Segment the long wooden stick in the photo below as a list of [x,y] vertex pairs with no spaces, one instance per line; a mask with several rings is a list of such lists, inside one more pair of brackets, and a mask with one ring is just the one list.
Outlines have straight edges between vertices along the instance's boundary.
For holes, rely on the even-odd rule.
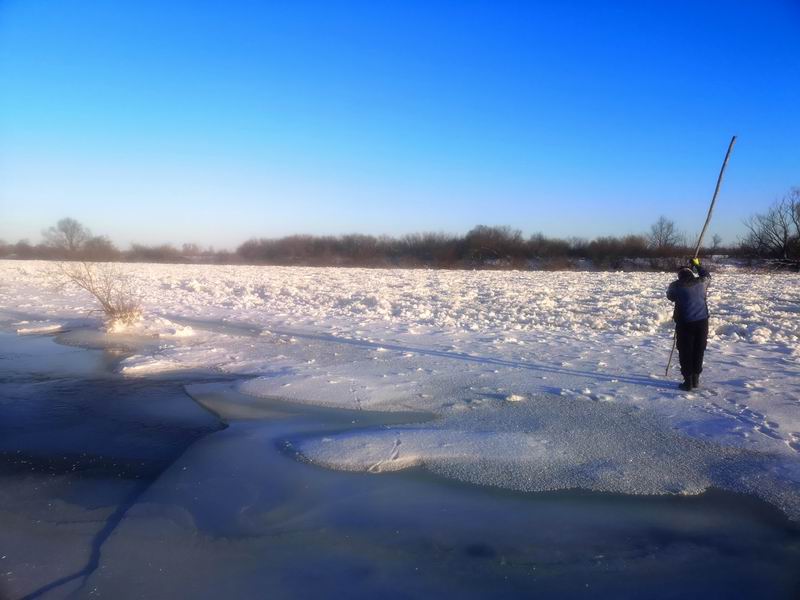
[[[710,223],[717,198],[728,162],[737,138],[734,134],[731,139],[723,162],[719,173],[715,189],[703,228],[698,238],[694,254],[694,258],[698,257],[704,236]],[[677,340],[677,329],[674,334],[672,347],[665,371],[665,376],[668,375]]]
[[703,239],[711,220],[716,201],[718,196],[725,171],[731,154],[737,139],[735,135],[732,137],[719,173],[715,189],[703,228],[698,238],[695,250],[694,257],[697,258],[700,250]]

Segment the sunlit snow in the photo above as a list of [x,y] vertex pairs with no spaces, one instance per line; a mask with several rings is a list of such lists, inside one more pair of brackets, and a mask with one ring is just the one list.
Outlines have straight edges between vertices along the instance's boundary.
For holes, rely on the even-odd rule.
[[[711,486],[757,493],[798,519],[800,507],[800,276],[717,269],[710,292],[711,333],[701,389],[687,395],[676,390],[677,366],[664,378],[664,369],[672,340],[671,305],[664,296],[670,273],[473,271],[403,270],[125,264],[144,303],[144,319],[126,333],[154,339],[122,363],[122,372],[131,377],[195,370],[240,375],[238,390],[253,397],[272,397],[327,406],[394,411],[430,411],[438,417],[429,423],[358,431],[296,444],[302,458],[335,468],[376,472],[416,465],[462,480],[526,490],[581,488],[638,493],[696,493]],[[0,261],[0,310],[17,317],[19,333],[49,332],[101,325],[91,298],[79,289],[59,289],[47,276],[52,270],[46,262]]]

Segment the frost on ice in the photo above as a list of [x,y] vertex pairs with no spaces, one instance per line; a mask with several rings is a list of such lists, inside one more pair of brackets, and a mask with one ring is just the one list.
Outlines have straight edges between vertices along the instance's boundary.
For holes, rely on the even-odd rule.
[[447,417],[433,424],[382,428],[367,432],[348,432],[332,437],[299,440],[295,448],[311,462],[338,469],[377,473],[418,466],[439,474],[473,483],[530,491],[582,489],[629,494],[697,494],[711,487],[755,494],[783,508],[791,517],[800,518],[798,499],[800,468],[780,473],[780,462],[767,455],[684,436],[673,430],[653,414],[630,406],[601,404],[592,401],[554,397],[540,397],[525,403],[479,414],[472,412]]

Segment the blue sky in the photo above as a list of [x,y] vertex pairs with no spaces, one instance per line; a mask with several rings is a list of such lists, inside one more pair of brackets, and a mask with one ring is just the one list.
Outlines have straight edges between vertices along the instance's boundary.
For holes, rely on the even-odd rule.
[[250,237],[355,232],[395,235],[415,231],[464,232],[476,224],[508,224],[530,233],[586,237],[644,231],[662,213],[692,235],[700,229],[730,135],[739,135],[711,230],[734,242],[744,217],[762,209],[800,181],[800,1],[462,2],[345,2],[0,0],[0,238],[38,240],[41,229],[69,215],[120,244],[194,241],[230,248]]

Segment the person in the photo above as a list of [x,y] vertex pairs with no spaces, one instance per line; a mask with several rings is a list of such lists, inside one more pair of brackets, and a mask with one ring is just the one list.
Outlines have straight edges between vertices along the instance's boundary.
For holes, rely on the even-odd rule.
[[676,304],[673,315],[676,325],[676,343],[679,355],[680,368],[684,381],[678,388],[687,392],[699,386],[699,379],[703,369],[704,354],[707,343],[709,316],[707,301],[707,290],[710,279],[710,273],[702,267],[697,257],[690,260],[690,267],[682,267],[678,272],[678,279],[670,284],[667,290],[667,298]]

